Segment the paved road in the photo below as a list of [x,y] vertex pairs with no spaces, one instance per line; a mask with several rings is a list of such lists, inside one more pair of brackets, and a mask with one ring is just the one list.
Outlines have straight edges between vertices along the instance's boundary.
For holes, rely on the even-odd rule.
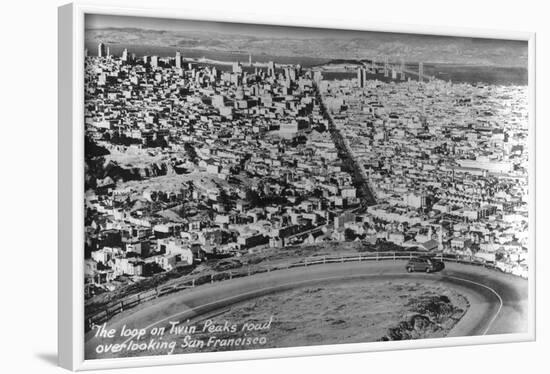
[[332,139],[337,149],[340,159],[343,163],[344,168],[349,169],[348,171],[353,178],[354,184],[358,191],[358,197],[363,201],[361,205],[368,206],[376,204],[376,199],[370,188],[368,180],[364,174],[364,170],[354,157],[353,154],[347,145],[344,137],[335,125],[331,114],[329,113],[324,104],[322,96],[316,84],[315,87],[317,100],[321,103],[321,110],[325,119],[329,120],[329,130]]
[[[108,328],[114,328],[118,330],[124,325],[128,328],[148,328],[168,325],[168,321],[180,321],[190,319],[225,308],[229,305],[266,294],[320,283],[363,279],[367,282],[371,280],[408,280],[415,279],[431,283],[451,285],[467,298],[471,305],[466,314],[452,330],[449,336],[464,336],[527,332],[527,306],[528,282],[524,279],[475,266],[447,263],[444,272],[432,274],[417,273],[409,274],[405,271],[405,261],[383,261],[381,262],[356,262],[319,265],[281,270],[201,286],[194,289],[162,297],[143,304],[115,316],[108,324]],[[86,336],[86,359],[97,358],[93,348],[99,343],[92,330]],[[113,343],[121,343],[128,339],[108,339]],[[102,354],[102,358],[110,357]]]

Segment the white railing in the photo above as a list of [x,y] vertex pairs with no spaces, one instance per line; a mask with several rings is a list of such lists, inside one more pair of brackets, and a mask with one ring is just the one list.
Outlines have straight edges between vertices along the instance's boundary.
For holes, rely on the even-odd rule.
[[[406,260],[421,256],[427,256],[426,252],[415,252],[402,251],[398,252],[366,252],[355,255],[339,256],[317,256],[304,258],[297,262],[281,265],[260,265],[212,273],[192,278],[186,278],[180,282],[165,286],[159,286],[153,289],[129,296],[121,300],[107,304],[101,311],[97,312],[86,318],[87,322],[86,326],[87,332],[94,325],[104,323],[117,314],[144,302],[172,293],[206,284],[268,272],[299,267],[305,267],[323,264],[351,262],[399,260]],[[480,266],[491,269],[500,270],[495,264],[480,261],[468,256],[460,256],[442,253],[430,256],[438,260]]]

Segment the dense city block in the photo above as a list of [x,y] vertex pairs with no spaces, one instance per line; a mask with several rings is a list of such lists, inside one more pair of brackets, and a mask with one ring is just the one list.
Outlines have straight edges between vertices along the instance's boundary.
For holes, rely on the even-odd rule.
[[327,68],[252,61],[231,62],[194,60],[178,53],[171,57],[137,56],[127,49],[115,57],[104,44],[99,44],[97,55],[85,57],[85,261],[87,298],[134,284],[163,273],[186,274],[207,261],[305,246],[350,242],[376,252],[386,249],[452,254],[482,263],[489,263],[506,272],[527,276],[528,217],[528,125],[527,86],[457,83],[424,77],[421,64],[416,76],[408,73],[403,65],[371,62],[351,67],[357,78],[328,79]]

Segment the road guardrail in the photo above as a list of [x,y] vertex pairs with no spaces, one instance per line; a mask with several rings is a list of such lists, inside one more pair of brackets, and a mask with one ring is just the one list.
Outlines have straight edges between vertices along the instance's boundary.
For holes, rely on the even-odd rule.
[[[425,252],[407,251],[397,252],[365,252],[357,255],[337,256],[315,256],[304,258],[295,263],[268,266],[256,265],[207,274],[199,276],[169,285],[159,286],[152,289],[128,296],[121,300],[107,304],[102,310],[86,318],[86,331],[91,330],[94,325],[102,324],[109,320],[115,315],[132,308],[140,304],[166,295],[202,285],[268,272],[299,267],[305,267],[323,264],[351,262],[399,260],[408,260],[414,257],[430,255]],[[430,256],[436,259],[446,262],[452,262],[477,266],[502,271],[496,264],[477,260],[470,256],[462,256],[442,253]]]

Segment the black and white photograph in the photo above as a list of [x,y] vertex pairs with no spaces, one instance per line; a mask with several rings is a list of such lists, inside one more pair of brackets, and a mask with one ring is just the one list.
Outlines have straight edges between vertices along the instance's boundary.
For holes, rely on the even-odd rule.
[[530,264],[529,160],[534,156],[529,142],[528,46],[526,41],[141,17],[87,14],[85,20],[84,82],[85,208],[84,278],[85,360],[213,352],[396,341],[528,333]]
[[70,372],[133,374],[268,374],[539,373],[550,349],[550,272],[544,268],[550,261],[546,232],[550,224],[549,165],[550,24],[543,2],[535,0],[385,1],[212,0],[199,2],[172,0],[32,0],[8,3],[1,14],[2,170],[2,306],[0,310],[0,373],[60,374]]

